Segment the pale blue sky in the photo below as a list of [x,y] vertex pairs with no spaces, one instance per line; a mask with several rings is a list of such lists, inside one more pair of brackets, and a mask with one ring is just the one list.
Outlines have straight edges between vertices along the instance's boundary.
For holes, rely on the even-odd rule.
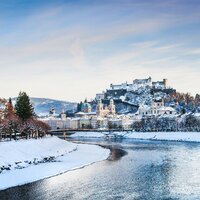
[[170,85],[182,92],[200,93],[200,86],[199,82],[200,72],[200,0],[194,0],[116,0],[66,1],[38,0],[32,1],[26,0],[1,0],[0,5],[0,67],[1,71],[0,88],[2,97],[16,96],[20,90],[26,91],[30,96],[55,98],[65,100],[78,101],[86,98],[93,98],[96,94],[109,87],[110,83],[130,82],[136,78],[144,78],[151,76],[155,81],[168,77]]

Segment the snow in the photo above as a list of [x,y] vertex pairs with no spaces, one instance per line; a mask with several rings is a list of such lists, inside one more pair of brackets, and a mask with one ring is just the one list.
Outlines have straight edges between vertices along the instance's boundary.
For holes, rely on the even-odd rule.
[[132,133],[127,133],[126,138],[140,139],[155,140],[160,140],[175,141],[179,141],[196,142],[200,142],[200,133],[198,132],[130,132]]
[[81,132],[77,132],[74,134],[70,136],[73,137],[95,137],[99,138],[102,137],[109,136],[109,133],[112,137],[113,135],[116,137],[122,137],[126,139],[130,139],[149,140],[158,140],[177,141],[198,142],[200,142],[200,132],[143,132],[126,131],[122,132]]
[[76,133],[71,135],[70,137],[74,138],[78,137],[93,138],[100,138],[104,137],[105,132],[76,132]]
[[195,113],[194,116],[196,117],[200,117],[200,113]]
[[6,142],[0,142],[0,190],[15,186],[20,185],[56,175],[63,173],[67,171],[79,168],[90,164],[96,162],[106,159],[109,155],[110,151],[101,147],[95,145],[77,144],[71,143],[60,139],[56,137],[49,137],[41,139],[34,140],[36,139],[25,140]]

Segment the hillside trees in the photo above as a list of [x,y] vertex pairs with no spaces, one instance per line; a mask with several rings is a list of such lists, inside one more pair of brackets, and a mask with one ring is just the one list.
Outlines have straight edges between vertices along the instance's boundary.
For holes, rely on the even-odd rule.
[[196,107],[200,107],[200,94],[196,94],[195,99],[195,105]]
[[196,94],[195,98],[194,96],[193,96],[189,93],[181,93],[177,92],[170,95],[170,101],[175,101],[173,102],[178,103],[178,105],[182,108],[187,109],[185,110],[190,111],[195,112],[193,111],[197,110],[200,105],[200,95]]

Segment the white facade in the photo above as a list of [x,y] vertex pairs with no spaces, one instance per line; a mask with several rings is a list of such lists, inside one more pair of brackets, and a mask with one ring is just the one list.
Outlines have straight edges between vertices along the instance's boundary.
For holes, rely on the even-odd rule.
[[172,115],[176,114],[176,112],[174,108],[170,107],[168,107],[164,106],[164,102],[160,101],[158,102],[153,102],[151,106],[144,105],[140,105],[139,109],[138,110],[138,114],[141,115]]
[[40,119],[40,120],[46,123],[50,126],[52,130],[63,129],[79,129],[80,127],[80,119],[78,118],[67,118],[64,120],[63,120],[60,118],[44,118]]
[[62,120],[66,120],[66,115],[63,111],[61,114],[61,118]]
[[97,129],[98,128],[98,124],[97,117],[92,117],[91,120],[91,126],[93,129]]
[[111,103],[107,106],[103,105],[102,101],[100,100],[99,99],[96,107],[96,115],[102,117],[106,117],[110,115],[113,116],[115,116],[116,112],[115,105],[113,99],[111,99],[110,102]]
[[125,115],[121,117],[122,121],[122,127],[124,130],[128,130],[132,128],[132,125],[135,120],[131,117],[127,115]]
[[163,81],[160,81],[152,82],[152,87],[156,89],[166,89],[167,88],[168,80],[167,79],[163,79]]
[[80,127],[80,119],[78,118],[71,118],[70,121],[70,129],[79,129]]
[[98,117],[97,120],[97,124],[98,128],[103,129],[107,129],[108,127],[108,119],[106,118]]
[[150,76],[149,78],[145,79],[138,79],[132,80],[134,81],[130,84],[126,83],[128,82],[117,85],[115,85],[111,84],[110,87],[111,90],[115,90],[126,89],[128,91],[135,91],[139,89],[140,88],[145,88],[149,86],[150,88],[152,85],[152,80]]
[[152,85],[152,80],[150,76],[148,79],[136,79],[133,81],[132,90],[134,91],[139,89],[140,88],[144,88],[153,86]]
[[149,78],[143,79],[137,79],[133,80],[133,82],[131,84],[125,83],[115,85],[113,84],[110,85],[110,90],[120,90],[124,89],[128,91],[135,91],[142,88],[151,87],[155,89],[166,89],[168,86],[168,80],[166,79],[161,80],[163,81],[158,81],[152,82],[152,78],[150,76]]

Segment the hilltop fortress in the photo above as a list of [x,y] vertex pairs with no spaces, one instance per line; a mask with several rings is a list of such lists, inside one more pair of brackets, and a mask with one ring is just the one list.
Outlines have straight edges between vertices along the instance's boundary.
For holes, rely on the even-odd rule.
[[143,79],[136,79],[131,83],[127,83],[127,82],[119,84],[110,84],[110,88],[105,91],[107,92],[104,92],[96,94],[96,100],[105,99],[119,99],[119,98],[124,96],[127,92],[136,93],[140,93],[146,90],[151,90],[151,93],[154,93],[162,91],[163,92],[167,94],[171,94],[175,92],[176,92],[176,90],[170,87],[167,79],[163,79],[162,81],[152,81],[152,79],[150,76],[149,78]]
[[134,81],[130,84],[129,85],[126,81],[126,83],[123,83],[119,85],[115,85],[111,84],[110,87],[110,89],[115,90],[122,89],[126,89],[128,91],[135,91],[139,89],[140,88],[151,87],[157,89],[167,89],[167,79],[163,79],[163,81],[160,81],[152,82],[152,78],[150,77],[146,79],[138,79],[132,80]]

